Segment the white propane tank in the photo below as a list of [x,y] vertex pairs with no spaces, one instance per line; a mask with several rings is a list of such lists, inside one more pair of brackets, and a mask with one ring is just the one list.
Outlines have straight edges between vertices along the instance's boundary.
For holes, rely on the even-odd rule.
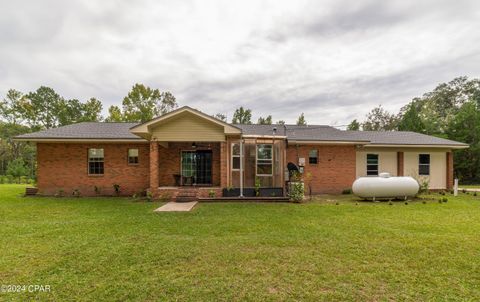
[[371,198],[374,200],[377,198],[403,198],[405,199],[409,196],[413,196],[417,194],[419,190],[419,184],[413,177],[391,177],[389,173],[380,173],[378,177],[361,177],[354,181],[352,188],[353,193],[359,197],[364,198]]

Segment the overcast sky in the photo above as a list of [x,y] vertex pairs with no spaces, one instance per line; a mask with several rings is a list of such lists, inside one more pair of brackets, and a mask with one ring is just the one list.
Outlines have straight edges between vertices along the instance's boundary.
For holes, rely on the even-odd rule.
[[2,98],[10,87],[27,92],[46,84],[66,98],[86,99],[97,96],[104,104],[104,112],[111,104],[119,104],[135,82],[174,93],[180,105],[189,105],[210,114],[227,112],[230,119],[235,108],[242,105],[252,109],[255,121],[260,115],[272,114],[275,121],[281,119],[293,123],[301,112],[305,112],[307,123],[341,125],[355,118],[362,119],[371,108],[380,104],[390,110],[396,110],[413,98],[433,89],[436,85],[462,75],[480,77],[480,1],[384,1],[244,1],[43,1],[0,0],[0,94]]

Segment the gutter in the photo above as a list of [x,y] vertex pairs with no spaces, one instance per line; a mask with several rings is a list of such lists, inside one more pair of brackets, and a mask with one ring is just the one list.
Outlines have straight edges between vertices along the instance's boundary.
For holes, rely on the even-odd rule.
[[66,142],[75,143],[87,142],[116,143],[121,143],[119,142],[128,143],[148,143],[148,140],[140,139],[125,139],[103,138],[31,138],[17,137],[12,138],[14,141],[33,142],[41,142],[62,143]]
[[439,148],[458,149],[465,149],[471,147],[467,144],[462,145],[458,145],[452,144],[453,145],[447,144],[369,144],[364,146],[367,148],[370,147],[395,147],[416,148]]

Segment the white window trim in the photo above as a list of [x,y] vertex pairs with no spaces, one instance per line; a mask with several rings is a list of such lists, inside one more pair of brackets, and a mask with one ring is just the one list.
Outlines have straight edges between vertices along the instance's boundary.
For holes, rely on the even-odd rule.
[[[140,160],[139,159],[139,155],[140,153],[138,148],[128,148],[127,151],[127,164],[130,165],[139,165]],[[130,156],[130,150],[137,150],[137,156]],[[137,162],[135,163],[130,163],[130,158],[134,158],[135,157],[137,158]]]
[[[310,149],[309,152],[308,156],[309,164],[310,165],[317,165],[319,162],[319,153],[318,149]],[[310,154],[313,150],[314,151],[316,152],[316,156],[315,157],[311,157]],[[310,159],[312,158],[316,158],[316,163],[310,163]]]
[[[421,176],[430,176],[431,174],[431,154],[429,153],[419,153],[417,158],[418,162],[418,175]],[[429,162],[428,164],[424,164],[420,163],[420,156],[422,155],[428,155],[429,157]],[[428,174],[420,174],[420,166],[428,166]]]
[[[365,173],[367,177],[374,177],[379,175],[380,171],[380,157],[378,153],[367,153],[365,156],[366,163],[365,161],[366,167]],[[376,155],[377,157],[377,162],[376,167],[377,165],[377,174],[375,175],[368,175],[368,172],[374,170],[368,170],[368,165],[369,167],[368,160],[368,155]]]
[[236,143],[231,143],[231,165],[232,169],[230,170],[235,171],[240,171],[240,168],[237,169],[233,168],[233,163],[234,163],[233,159],[236,158],[240,158],[241,161],[241,157],[239,153],[239,155],[235,155],[233,154],[234,146],[236,144],[238,144],[240,149],[240,142],[238,142]]
[[[255,172],[256,176],[264,177],[271,176],[273,177],[273,154],[274,148],[273,149],[273,144],[256,144],[256,154],[255,159],[256,157],[255,166]],[[261,159],[262,163],[268,164],[268,161],[272,167],[271,172],[272,170],[272,173],[268,174],[258,174],[258,147],[261,145],[267,145],[271,146],[271,159]]]
[[[87,175],[92,176],[103,176],[105,173],[105,152],[104,148],[88,148],[87,153]],[[103,169],[104,169],[103,173],[90,173],[90,163],[96,161],[91,161],[91,159],[97,159],[101,157],[90,157],[90,150],[102,150],[103,155],[102,159],[101,163],[102,162],[104,166]]]

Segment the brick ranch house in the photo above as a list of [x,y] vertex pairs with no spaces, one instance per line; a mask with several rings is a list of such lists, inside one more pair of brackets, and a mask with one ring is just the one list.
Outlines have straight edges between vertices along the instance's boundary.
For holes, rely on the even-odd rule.
[[293,125],[245,125],[229,124],[189,107],[184,107],[142,124],[130,123],[85,122],[18,136],[16,140],[37,143],[38,189],[40,194],[53,195],[62,190],[67,195],[77,189],[83,197],[98,194],[114,194],[113,184],[119,184],[121,195],[129,195],[148,190],[157,196],[167,194],[174,199],[185,187],[195,191],[195,196],[202,197],[210,195],[220,196],[241,185],[248,191],[257,184],[274,196],[284,195],[289,175],[287,168],[289,162],[295,164],[309,179],[313,193],[332,193],[337,194],[350,187],[355,179],[362,176],[376,176],[380,172],[388,172],[394,176],[408,175],[428,181],[431,189],[451,189],[453,182],[453,159],[452,150],[469,147],[462,143],[411,132],[389,132],[343,131],[328,126],[316,125],[301,126]]

